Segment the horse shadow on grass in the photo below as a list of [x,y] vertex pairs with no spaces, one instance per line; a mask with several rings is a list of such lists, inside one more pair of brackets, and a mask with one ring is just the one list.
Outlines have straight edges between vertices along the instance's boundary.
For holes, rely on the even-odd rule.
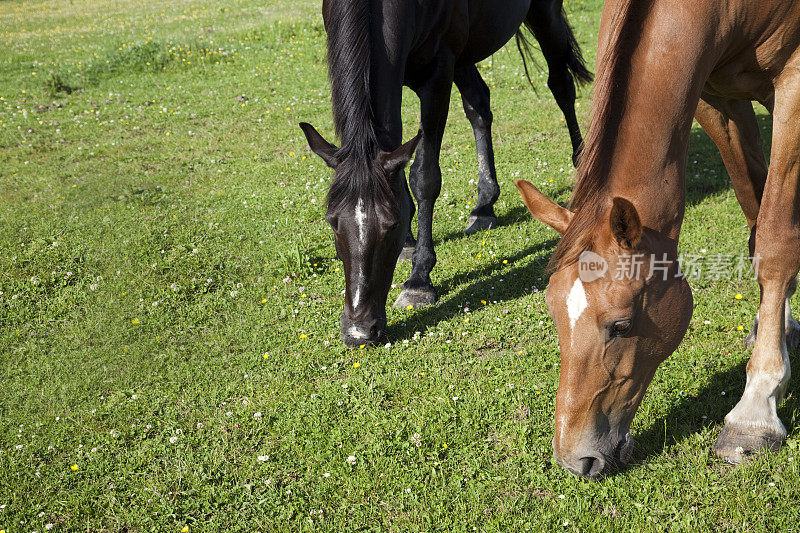
[[[740,349],[744,354],[742,360],[730,367],[713,375],[705,386],[695,394],[685,396],[671,407],[669,411],[636,435],[636,446],[629,468],[641,467],[647,463],[649,459],[663,454],[666,449],[702,432],[703,427],[711,427],[715,429],[713,437],[715,440],[724,422],[724,417],[736,404],[742,396],[746,380],[746,368],[747,360],[752,352],[740,343],[735,349]],[[793,422],[800,405],[800,400],[790,392],[798,385],[796,376],[792,376],[788,385],[786,399],[778,409],[778,415],[784,423],[791,436]],[[797,350],[790,357],[792,366],[800,363]],[[708,447],[710,457],[714,457],[711,447],[713,439],[703,445]]]
[[[550,254],[541,252],[552,251],[559,239],[552,238],[543,242],[533,244],[511,255],[505,257],[509,265],[513,265],[532,255],[536,255],[535,259],[520,266],[510,266],[502,264],[502,258],[468,271],[461,272],[438,285],[438,291],[447,297],[441,299],[434,305],[416,309],[413,315],[401,323],[390,324],[387,328],[387,335],[393,342],[409,338],[417,331],[424,334],[427,329],[457,314],[463,306],[475,306],[481,298],[488,300],[509,300],[521,297],[531,292],[534,285],[538,290],[543,289],[546,284],[545,270]],[[452,293],[453,287],[467,285],[457,292]]]
[[[518,204],[508,209],[504,212],[497,216],[497,222],[496,227],[500,227],[513,226],[530,220],[531,218],[527,209],[523,204],[521,199],[518,199]],[[459,229],[445,234],[440,237],[435,238],[434,242],[436,246],[452,241],[473,237],[470,235],[466,235],[463,229]],[[571,187],[563,186],[553,193],[552,198],[558,198],[566,192],[571,191]],[[516,189],[514,188],[508,192],[516,196]]]

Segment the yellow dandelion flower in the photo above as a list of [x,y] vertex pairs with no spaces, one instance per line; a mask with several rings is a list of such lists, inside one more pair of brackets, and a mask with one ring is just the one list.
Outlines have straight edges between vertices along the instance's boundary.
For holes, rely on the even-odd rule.
[[77,464],[74,464],[70,466],[70,469],[73,471],[77,471],[79,468]]
[[189,529],[188,525],[186,525],[181,529],[181,533],[188,533]]
[[743,329],[743,326],[739,325],[741,326],[737,326],[737,331],[741,331],[739,332],[743,331],[744,327]]
[[485,300],[481,300],[481,304],[484,305],[486,305],[487,301]]
[[306,339],[307,337],[307,335],[305,334],[300,334],[300,339]]
[[[359,362],[355,362],[354,364],[353,362],[353,368],[358,368],[360,367],[360,363]],[[361,348],[365,347],[363,346],[365,345],[361,345]]]
[[140,322],[138,318],[135,318],[131,320],[131,323],[135,325],[138,325]]
[[264,353],[263,355],[263,359],[265,359],[265,360],[269,358],[269,354],[268,353]]
[[265,298],[263,298],[261,302],[263,304],[267,303],[268,300]]
[[447,448],[447,444],[446,443],[442,443],[442,448],[446,449]]
[[734,298],[738,300],[739,300],[743,299],[743,295],[741,293],[737,293]]
[[290,151],[289,154],[290,156],[294,156],[296,154],[292,151]]
[[408,305],[407,308],[407,310],[411,310],[413,309],[413,305]]
[[508,264],[508,261],[504,259],[502,262],[504,264]]

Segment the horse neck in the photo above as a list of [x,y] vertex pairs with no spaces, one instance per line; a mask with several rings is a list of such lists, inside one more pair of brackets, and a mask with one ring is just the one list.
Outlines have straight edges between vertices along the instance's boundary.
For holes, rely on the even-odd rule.
[[[606,59],[609,47],[620,47],[617,64],[613,65],[598,61],[597,72],[610,69],[604,104],[613,108],[597,142],[602,144],[599,156],[606,159],[603,165],[607,181],[603,191],[610,197],[619,196],[629,199],[636,207],[644,225],[677,239],[684,214],[686,158],[693,114],[697,106],[704,82],[710,70],[711,31],[683,19],[665,24],[666,16],[675,16],[654,3],[648,14],[640,14],[641,19],[617,40],[601,35],[600,43],[606,50],[598,50],[598,57]],[[607,2],[601,34],[609,31],[607,10],[612,9]],[[632,0],[629,10],[649,3]]]

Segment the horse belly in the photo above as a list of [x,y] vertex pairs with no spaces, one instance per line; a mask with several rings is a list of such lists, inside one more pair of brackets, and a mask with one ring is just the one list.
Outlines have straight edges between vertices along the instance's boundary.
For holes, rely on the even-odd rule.
[[531,4],[530,0],[523,0],[502,2],[481,0],[470,0],[469,5],[469,17],[470,23],[469,36],[466,44],[458,59],[461,64],[474,64],[488,57],[501,48],[511,39],[525,19]]
[[738,99],[755,100],[763,103],[772,100],[773,86],[771,78],[764,71],[739,68],[725,68],[712,73],[705,85],[704,92],[720,97],[732,99]]

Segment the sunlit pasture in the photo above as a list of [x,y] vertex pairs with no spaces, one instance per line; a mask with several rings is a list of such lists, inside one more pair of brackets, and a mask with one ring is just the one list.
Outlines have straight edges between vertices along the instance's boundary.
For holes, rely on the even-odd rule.
[[[388,310],[388,339],[376,349],[346,349],[338,339],[344,280],[324,215],[330,171],[307,147],[297,123],[305,120],[333,139],[320,3],[304,0],[141,2],[118,0],[0,1],[0,531],[153,531],[390,530],[395,531],[638,530],[774,531],[800,528],[797,377],[778,412],[791,434],[781,450],[734,468],[715,458],[710,447],[744,387],[748,352],[742,344],[757,308],[758,285],[746,276],[700,276],[692,282],[696,310],[681,348],[661,366],[632,426],[637,443],[630,468],[594,483],[577,479],[552,461],[553,410],[560,365],[555,328],[545,309],[546,264],[559,236],[529,217],[511,181],[522,176],[564,204],[573,184],[569,137],[560,112],[548,90],[542,56],[530,87],[513,42],[479,67],[492,91],[496,158],[502,193],[497,206],[500,228],[468,237],[462,233],[476,197],[477,166],[472,133],[455,87],[441,159],[444,183],[433,223],[439,262],[431,275],[440,295],[435,307]],[[716,148],[695,124],[688,163],[688,206],[680,250],[701,263],[746,254],[747,229]],[[566,1],[568,13],[588,62],[594,65],[601,1]],[[420,109],[409,91],[404,98],[405,133],[416,132]],[[585,129],[593,93],[590,86],[580,89],[577,113]],[[388,301],[395,300],[411,266],[401,262]],[[771,118],[759,107],[763,136],[770,139]]]

